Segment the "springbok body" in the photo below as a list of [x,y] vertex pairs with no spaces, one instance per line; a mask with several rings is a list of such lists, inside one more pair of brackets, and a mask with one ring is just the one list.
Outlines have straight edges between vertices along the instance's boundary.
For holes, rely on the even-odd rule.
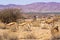
[[14,30],[18,29],[18,24],[16,22],[12,22],[6,25],[7,30],[8,29],[10,29]]
[[57,25],[55,28],[54,26],[51,30],[52,38],[51,40],[60,40],[60,33],[58,28],[59,28]]

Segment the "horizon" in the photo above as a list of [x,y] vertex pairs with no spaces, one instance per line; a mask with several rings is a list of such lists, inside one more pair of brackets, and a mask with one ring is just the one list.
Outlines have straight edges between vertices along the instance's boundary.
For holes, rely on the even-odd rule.
[[[60,3],[60,2],[33,2],[36,3]],[[10,3],[12,4],[0,4],[1,5],[22,5],[24,4],[14,4]],[[29,5],[30,4],[26,4],[24,5]],[[34,3],[29,3],[32,4]]]
[[0,5],[5,5],[12,4],[21,5],[25,5],[34,3],[39,2],[43,2],[47,3],[52,2],[60,3],[60,0],[13,0],[15,1],[11,0],[3,0],[5,1],[1,0],[0,1]]

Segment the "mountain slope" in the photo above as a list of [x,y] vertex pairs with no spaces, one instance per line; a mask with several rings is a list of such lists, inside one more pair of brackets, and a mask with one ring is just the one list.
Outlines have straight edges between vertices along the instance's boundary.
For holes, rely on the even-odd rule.
[[20,10],[20,7],[23,11],[24,12],[59,12],[60,10],[60,3],[52,2],[44,3],[46,2],[38,2],[34,3],[25,5],[17,5],[13,4],[5,5],[0,5],[0,9],[9,8],[19,8]]
[[39,3],[34,3],[23,6],[25,7],[22,8],[26,10],[24,11],[28,10],[26,11],[31,11],[34,12],[32,11],[39,12],[53,12],[60,11],[60,3],[51,2],[49,3],[42,3],[44,2],[41,3],[37,2]]

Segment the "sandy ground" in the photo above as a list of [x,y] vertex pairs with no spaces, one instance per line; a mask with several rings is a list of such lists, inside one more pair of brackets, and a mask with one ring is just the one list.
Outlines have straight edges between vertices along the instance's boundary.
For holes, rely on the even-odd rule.
[[[33,22],[32,24],[31,22],[26,22],[18,25],[17,23],[14,23],[14,22],[11,23],[6,26],[7,27],[7,29],[3,29],[2,28],[0,29],[0,40],[50,40],[52,38],[51,29],[49,29],[50,26],[49,25],[44,25],[44,27],[43,26],[41,26],[41,24],[39,24],[39,22]],[[15,31],[13,32],[13,31]],[[11,25],[12,24],[12,25]],[[4,26],[5,26],[5,25]],[[1,27],[2,27],[2,26]],[[49,26],[49,27],[48,26]],[[43,27],[43,28],[42,28]],[[60,35],[60,34],[59,34]]]

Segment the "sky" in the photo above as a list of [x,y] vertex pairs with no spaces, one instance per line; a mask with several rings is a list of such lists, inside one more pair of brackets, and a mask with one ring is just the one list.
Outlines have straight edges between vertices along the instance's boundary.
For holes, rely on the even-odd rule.
[[37,2],[59,2],[60,4],[60,0],[0,0],[0,4],[2,5],[3,3],[3,5],[12,4],[23,5],[29,4]]

